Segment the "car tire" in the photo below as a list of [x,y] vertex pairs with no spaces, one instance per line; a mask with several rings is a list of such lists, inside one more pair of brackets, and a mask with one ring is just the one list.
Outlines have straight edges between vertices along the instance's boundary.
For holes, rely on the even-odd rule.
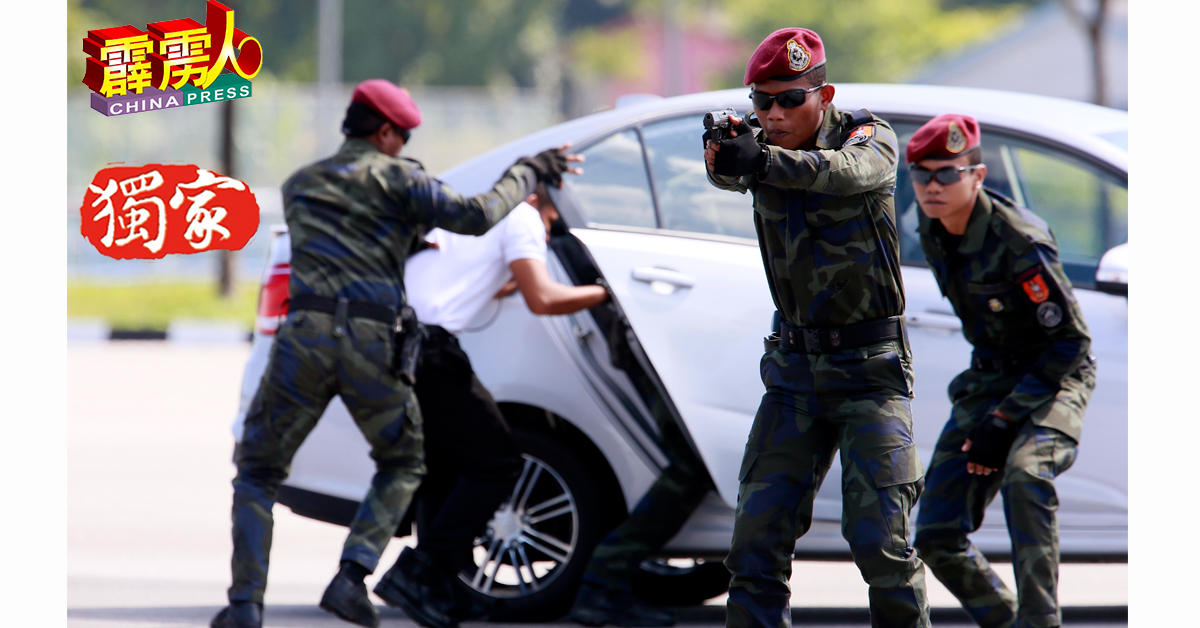
[[664,606],[692,606],[701,604],[728,591],[730,582],[730,573],[721,561],[707,562],[696,561],[694,565],[681,567],[672,565],[663,560],[644,561],[632,584],[636,594],[649,603]]
[[596,482],[596,470],[588,468],[582,457],[551,435],[539,432],[515,430],[514,437],[525,458],[525,466],[511,497],[501,506],[474,548],[474,564],[460,573],[460,581],[472,595],[497,604],[492,619],[502,621],[546,621],[562,617],[570,608],[592,550],[607,529],[606,524],[611,518]]

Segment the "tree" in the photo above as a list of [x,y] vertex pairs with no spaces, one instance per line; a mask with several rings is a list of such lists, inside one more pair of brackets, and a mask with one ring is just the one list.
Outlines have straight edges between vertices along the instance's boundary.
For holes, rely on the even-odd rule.
[[835,3],[822,0],[758,0],[751,4],[737,0],[723,0],[726,16],[747,40],[758,42],[780,27],[801,26],[815,31],[822,37],[829,60],[828,73],[829,81],[880,82],[901,82],[923,63],[935,57],[986,37],[1019,12],[1024,3],[1008,3],[995,7],[993,2],[944,10],[938,0],[841,0]]
[[1093,81],[1093,103],[1098,105],[1107,106],[1107,96],[1106,92],[1107,84],[1104,65],[1104,30],[1109,7],[1109,0],[1084,0],[1085,4],[1091,4],[1091,10],[1081,7],[1081,3],[1074,0],[1059,0],[1059,3],[1072,20],[1078,24],[1085,30],[1091,52]]

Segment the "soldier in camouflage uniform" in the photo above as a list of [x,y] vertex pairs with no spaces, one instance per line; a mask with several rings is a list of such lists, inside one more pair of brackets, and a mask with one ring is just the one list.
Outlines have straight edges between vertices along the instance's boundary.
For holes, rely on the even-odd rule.
[[[1088,400],[1095,385],[1094,360],[1089,356],[1090,338],[1070,284],[1058,260],[1055,239],[1041,218],[982,187],[987,168],[982,164],[978,123],[968,116],[947,114],[936,117],[916,132],[906,151],[921,212],[921,245],[940,286],[963,323],[963,333],[974,349],[970,368],[954,378],[948,390],[954,408],[935,448],[919,510],[915,546],[936,577],[955,594],[980,627],[1059,627],[1061,618],[1056,595],[1058,551],[1054,478],[1072,466]],[[999,491],[1003,495],[1017,586],[1016,594],[1007,589],[966,535],[979,529],[986,508]]]
[[904,303],[893,202],[898,148],[890,125],[866,111],[842,112],[831,104],[835,88],[825,83],[824,49],[816,32],[792,28],[770,34],[749,60],[746,76],[760,129],[735,118],[736,138],[706,144],[710,181],[719,188],[753,194],[755,223],[771,293],[782,318],[780,334],[760,361],[766,391],[751,430],[739,475],[740,487],[731,549],[725,563],[732,574],[726,622],[730,628],[780,628],[790,625],[789,584],[795,541],[810,529],[814,499],[836,452],[841,454],[843,503],[842,533],[868,586],[872,626],[929,626],[923,564],[908,543],[909,513],[921,491],[923,470],[913,440],[911,413],[912,364],[903,321]]
[[346,620],[366,626],[378,626],[378,612],[367,597],[363,577],[375,569],[381,552],[394,534],[424,473],[421,414],[410,388],[397,378],[393,367],[396,312],[406,304],[402,278],[405,259],[428,228],[437,227],[460,233],[483,234],[533,191],[538,180],[566,171],[566,158],[555,150],[517,161],[487,193],[466,199],[426,174],[416,161],[396,158],[421,116],[407,92],[384,80],[370,80],[357,86],[342,129],[348,139],[334,156],[300,170],[282,186],[291,243],[290,313],[277,332],[266,371],[246,417],[243,436],[234,453],[238,472],[234,480],[232,584],[227,593],[230,604],[211,621],[213,628],[260,628],[273,521],[271,510],[294,455],[334,395],[340,395],[370,445],[377,471],[350,528],[339,571],[323,595],[320,606]]

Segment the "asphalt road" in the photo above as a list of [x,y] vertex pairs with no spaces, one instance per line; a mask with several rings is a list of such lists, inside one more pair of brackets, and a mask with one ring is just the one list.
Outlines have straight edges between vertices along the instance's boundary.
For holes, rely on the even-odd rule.
[[[179,344],[131,341],[68,345],[68,496],[67,625],[73,628],[164,627],[204,627],[223,603],[229,580],[229,522],[232,439],[230,429],[249,344]],[[350,626],[315,607],[335,569],[346,529],[300,517],[281,505],[275,509],[276,521],[265,626],[297,628]],[[851,562],[795,562],[793,580],[793,623],[806,626],[868,626],[866,587]],[[1060,592],[1067,626],[1123,626],[1128,599],[1127,565],[1067,565],[1061,569]],[[936,626],[969,626],[953,597],[930,577],[930,595]],[[723,600],[718,597],[707,606],[680,610],[680,625],[720,625],[724,623]],[[384,626],[414,626],[400,611],[383,608]],[[381,564],[390,565],[408,538],[391,543]],[[1003,564],[1000,575],[1012,583],[1011,571]]]

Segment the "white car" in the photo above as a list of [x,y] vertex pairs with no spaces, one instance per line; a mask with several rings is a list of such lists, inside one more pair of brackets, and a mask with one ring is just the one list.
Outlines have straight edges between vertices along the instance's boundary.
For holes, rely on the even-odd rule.
[[[730,543],[742,451],[763,391],[758,366],[774,310],[753,228],[750,196],[716,190],[705,179],[701,139],[703,113],[728,107],[749,110],[746,89],[738,89],[662,99],[652,98],[548,128],[461,164],[440,176],[462,194],[484,192],[516,158],[569,142],[587,158],[584,173],[553,194],[563,220],[551,240],[550,272],[562,282],[589,283],[602,275],[614,291],[617,306],[558,316],[533,316],[518,295],[501,300],[460,339],[479,377],[500,404],[526,454],[527,467],[511,502],[500,509],[476,549],[477,566],[460,575],[479,594],[506,599],[512,618],[552,617],[566,610],[592,545],[642,497],[665,463],[645,400],[655,394],[665,400],[715,481],[716,489],[656,560],[644,562],[640,589],[655,602],[694,604],[725,591],[729,576],[720,562]],[[989,186],[1032,209],[1050,223],[1092,335],[1100,380],[1087,413],[1078,462],[1057,481],[1062,556],[1066,560],[1126,560],[1128,543],[1127,434],[1127,300],[1123,245],[1127,237],[1127,113],[1071,101],[996,91],[923,86],[838,84],[834,103],[843,111],[865,108],[891,122],[903,146],[920,124],[940,113],[972,114],[981,123]],[[947,300],[942,297],[917,245],[917,210],[905,166],[900,165],[896,204],[916,382],[913,410],[917,446],[926,462],[950,413],[946,385],[969,364],[970,348]],[[366,443],[336,398],[296,456],[278,501],[302,515],[347,524],[374,471]],[[286,297],[289,247],[285,231],[279,229],[265,276],[253,349],[244,380],[242,414],[258,386]],[[815,501],[813,528],[796,545],[797,557],[851,557],[841,534],[840,482],[826,481]],[[973,541],[991,557],[1008,555],[1011,550],[999,498]],[[628,374],[642,371],[651,389],[639,391]],[[841,477],[836,457],[828,478]]]

